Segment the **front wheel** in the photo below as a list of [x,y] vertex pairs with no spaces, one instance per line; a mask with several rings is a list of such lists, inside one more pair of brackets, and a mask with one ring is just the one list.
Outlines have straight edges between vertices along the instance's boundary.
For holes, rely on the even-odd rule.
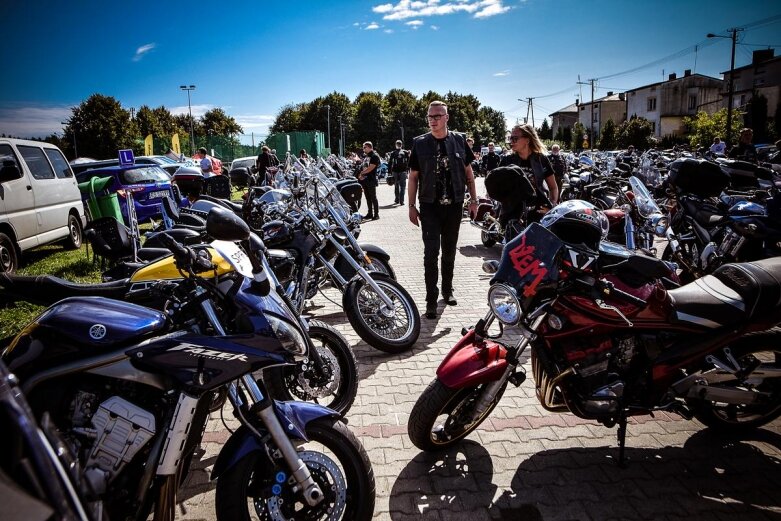
[[65,241],[65,247],[72,250],[79,249],[81,246],[83,237],[82,234],[82,229],[80,219],[71,213],[68,218],[68,228],[69,234]]
[[755,403],[735,404],[689,399],[688,403],[694,409],[696,418],[713,430],[730,434],[744,434],[768,423],[781,416],[781,378],[776,376],[781,368],[781,329],[776,328],[763,332],[748,334],[731,346],[732,355],[736,359],[742,370],[750,370],[744,379],[722,380],[723,373],[716,368],[707,368],[704,375],[707,379],[708,373],[719,373],[719,382],[710,386],[732,390],[755,393]]
[[216,490],[216,515],[218,521],[283,520],[311,521],[318,520],[368,521],[372,518],[375,500],[375,482],[371,464],[365,451],[361,444],[342,422],[331,419],[319,419],[309,423],[305,428],[309,442],[298,447],[298,453],[325,495],[324,500],[313,507],[308,505],[290,483],[290,471],[285,467],[273,464],[260,451],[250,452],[218,479]]
[[343,296],[343,308],[352,326],[359,336],[370,345],[381,351],[389,353],[399,353],[412,347],[418,339],[421,326],[420,313],[411,296],[398,282],[387,276],[376,272],[368,273],[392,302],[392,306],[388,307],[370,285],[363,278],[355,278],[348,285]]
[[500,389],[493,401],[481,411],[474,410],[488,383],[457,389],[449,388],[436,378],[423,392],[412,409],[408,422],[408,434],[413,444],[418,448],[425,451],[433,451],[446,449],[465,437],[479,426],[495,408],[506,388],[506,382]]
[[343,336],[331,326],[313,319],[309,325],[309,335],[320,356],[322,367],[312,367],[313,361],[309,358],[309,365],[303,367],[301,363],[294,365],[278,366],[265,370],[264,381],[271,396],[279,400],[311,401],[330,408],[344,415],[349,411],[357,394],[358,384],[357,362],[349,344]]
[[484,246],[489,248],[494,246],[497,242],[494,236],[496,232],[497,228],[497,223],[492,223],[487,230],[481,230],[481,241]]

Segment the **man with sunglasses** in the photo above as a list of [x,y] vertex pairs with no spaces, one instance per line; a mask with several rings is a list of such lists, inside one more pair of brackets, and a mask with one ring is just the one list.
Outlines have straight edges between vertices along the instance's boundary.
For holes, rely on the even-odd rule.
[[[426,318],[436,318],[439,289],[437,285],[439,274],[438,260],[441,246],[442,296],[447,305],[457,305],[453,292],[453,276],[456,250],[460,226],[465,188],[468,187],[471,198],[469,212],[473,219],[477,208],[477,197],[473,172],[471,166],[474,156],[463,135],[454,133],[447,129],[448,114],[446,103],[432,100],[428,107],[427,120],[431,132],[414,138],[409,165],[410,169],[408,183],[409,219],[415,226],[421,226],[424,245],[424,273],[426,288]],[[415,206],[419,191],[420,210]]]

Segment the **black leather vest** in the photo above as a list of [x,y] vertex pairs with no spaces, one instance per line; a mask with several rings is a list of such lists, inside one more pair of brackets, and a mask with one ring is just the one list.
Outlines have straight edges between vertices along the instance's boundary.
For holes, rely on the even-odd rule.
[[[418,179],[418,198],[421,203],[432,203],[436,201],[436,158],[438,154],[438,142],[430,132],[414,139],[413,146],[415,150],[420,168]],[[465,136],[448,131],[445,141],[446,150],[449,160],[454,198],[454,203],[459,204],[463,203],[466,183],[465,164],[465,149],[466,143]]]

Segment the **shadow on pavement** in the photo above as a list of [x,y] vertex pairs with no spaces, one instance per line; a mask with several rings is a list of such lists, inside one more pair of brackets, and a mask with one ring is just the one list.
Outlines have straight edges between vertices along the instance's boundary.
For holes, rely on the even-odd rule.
[[[682,447],[667,447],[659,449],[627,448],[628,466],[623,470],[616,464],[617,446],[547,450],[532,455],[523,460],[512,479],[510,490],[498,491],[492,480],[495,468],[486,450],[476,442],[466,440],[457,447],[441,454],[420,453],[403,468],[392,489],[390,500],[390,516],[395,521],[424,517],[438,510],[441,520],[457,513],[463,518],[467,511],[473,521],[484,519],[518,520],[569,519],[587,520],[632,519],[722,519],[758,520],[781,519],[781,458],[768,452],[781,452],[781,436],[762,429],[747,437],[727,439],[705,430],[693,434]],[[512,455],[513,444],[505,441],[504,446]]]

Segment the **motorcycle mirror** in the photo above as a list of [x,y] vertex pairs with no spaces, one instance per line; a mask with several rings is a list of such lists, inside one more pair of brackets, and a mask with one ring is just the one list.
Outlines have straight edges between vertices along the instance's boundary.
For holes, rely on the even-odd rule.
[[250,235],[250,229],[248,225],[234,213],[224,208],[218,207],[214,207],[207,216],[206,223],[206,233],[215,239],[235,242],[246,240]]
[[248,237],[250,249],[253,253],[256,252],[260,252],[265,251],[266,247],[262,240],[255,232],[251,232]]
[[485,273],[489,274],[493,274],[497,272],[499,266],[499,262],[495,260],[487,260],[482,265],[482,269]]

